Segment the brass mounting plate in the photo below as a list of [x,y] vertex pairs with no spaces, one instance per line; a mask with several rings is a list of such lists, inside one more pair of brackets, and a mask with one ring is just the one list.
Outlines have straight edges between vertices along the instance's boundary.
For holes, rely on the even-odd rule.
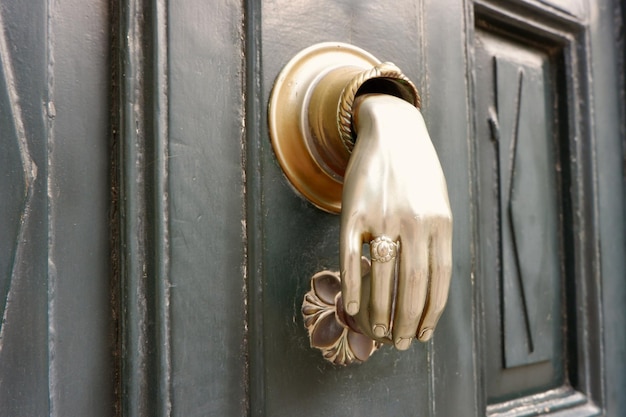
[[269,101],[268,118],[270,138],[277,158],[285,174],[296,191],[320,209],[335,214],[341,212],[341,201],[343,186],[343,178],[333,175],[319,163],[315,153],[308,114],[308,104],[317,83],[329,72],[342,67],[349,67],[367,69],[380,63],[378,59],[364,50],[348,44],[335,42],[328,42],[314,45],[301,51],[289,61],[276,79]]

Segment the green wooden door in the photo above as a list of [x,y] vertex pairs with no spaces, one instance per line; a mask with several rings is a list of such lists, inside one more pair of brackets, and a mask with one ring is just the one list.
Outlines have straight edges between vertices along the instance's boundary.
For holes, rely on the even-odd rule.
[[0,416],[84,415],[109,416],[115,414],[114,383],[116,376],[113,344],[114,322],[111,312],[109,221],[110,196],[109,179],[110,152],[109,131],[110,94],[109,15],[106,2],[92,2],[87,7],[76,2],[35,2],[1,1],[0,6],[0,315]]
[[[403,0],[389,4],[367,1],[259,1],[57,0],[35,7],[7,0],[0,2],[0,143],[0,234],[0,296],[3,318],[0,333],[0,415],[181,416],[432,416],[623,415],[626,408],[626,286],[624,196],[624,85],[619,2],[572,0]],[[425,120],[445,171],[454,218],[454,268],[448,305],[432,340],[401,353],[384,347],[365,364],[343,368],[332,366],[310,347],[299,309],[311,275],[322,269],[338,269],[339,217],[318,210],[294,193],[273,155],[266,122],[269,93],[280,70],[299,50],[321,41],[349,42],[399,66],[420,89]]]

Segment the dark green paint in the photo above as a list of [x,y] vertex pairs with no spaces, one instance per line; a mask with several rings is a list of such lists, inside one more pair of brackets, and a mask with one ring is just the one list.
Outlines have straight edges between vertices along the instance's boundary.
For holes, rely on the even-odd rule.
[[95,2],[87,9],[77,1],[28,3],[3,1],[0,8],[3,35],[6,41],[6,49],[2,48],[0,107],[2,167],[0,204],[1,290],[3,315],[0,345],[0,415],[14,416],[73,415],[112,416],[115,408],[113,350],[109,279],[109,108],[110,80],[108,7],[105,2]]
[[[486,333],[502,329],[487,308],[486,278],[481,271],[481,212],[477,113],[481,75],[475,48],[476,26],[498,37],[548,51],[550,90],[558,92],[555,113],[567,148],[543,159],[520,193],[538,201],[560,186],[572,194],[546,209],[565,209],[560,234],[565,276],[574,278],[574,285],[560,284],[551,308],[563,307],[565,334],[552,323],[554,345],[542,347],[558,369],[530,391],[570,384],[532,405],[587,416],[602,408],[606,415],[619,416],[626,407],[626,316],[623,136],[624,115],[618,87],[621,70],[615,47],[615,4],[581,1],[478,1],[405,0],[389,5],[348,0],[310,2],[221,0],[216,2],[147,0],[60,0],[37,6],[3,0],[0,6],[31,156],[38,169],[22,240],[17,239],[26,178],[21,166],[5,81],[0,80],[1,175],[0,233],[12,236],[0,242],[1,304],[10,292],[0,339],[0,415],[169,416],[304,415],[485,416],[494,354]],[[454,269],[449,303],[432,342],[414,345],[404,354],[386,347],[364,365],[335,369],[309,348],[299,309],[313,272],[338,266],[338,217],[323,213],[294,194],[274,158],[267,134],[266,107],[272,83],[283,65],[298,51],[319,41],[349,42],[399,66],[419,87],[427,124],[446,174],[455,222]],[[561,163],[563,183],[536,190],[534,186],[556,161]],[[9,289],[8,269],[12,259],[17,259],[16,277]],[[526,257],[533,257],[532,238],[523,235]],[[514,400],[489,408],[495,412],[519,406]]]
[[552,66],[559,65],[542,50],[481,29],[475,34],[476,102],[476,142],[478,171],[477,194],[479,206],[480,264],[485,314],[487,356],[492,359],[486,362],[487,395],[490,403],[559,387],[564,381],[565,354],[562,285],[574,285],[575,277],[564,277],[562,244],[558,235],[562,228],[572,228],[573,224],[561,224],[564,209],[559,206],[561,191],[556,166],[561,164],[556,156],[566,151],[567,137],[559,127],[567,121],[554,119],[552,109],[556,94],[567,94],[554,89],[555,82],[551,78],[556,72]]
[[168,6],[169,176],[168,181],[169,198],[170,276],[172,286],[170,290],[171,338],[172,411],[175,416],[244,415],[246,410],[247,365],[245,335],[245,250],[243,162],[244,71],[243,50],[243,11],[239,1],[220,1],[209,7],[201,2],[179,2]]

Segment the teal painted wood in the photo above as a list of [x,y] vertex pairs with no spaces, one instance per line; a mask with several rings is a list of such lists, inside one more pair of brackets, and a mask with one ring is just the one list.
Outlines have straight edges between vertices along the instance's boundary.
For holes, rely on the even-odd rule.
[[[93,1],[88,5],[79,0],[48,3],[47,99],[46,110],[48,135],[46,144],[48,156],[47,194],[48,198],[48,355],[50,375],[50,416],[84,415],[99,416],[114,416],[118,410],[115,399],[117,366],[114,358],[119,353],[112,341],[112,335],[115,330],[112,302],[117,296],[110,268],[110,228],[111,192],[110,187],[111,135],[110,112],[111,71],[109,28],[110,24],[109,2]],[[40,109],[41,101],[32,104]]]
[[626,223],[624,215],[626,211],[626,132],[626,107],[625,98],[626,70],[625,61],[619,57],[620,50],[625,54],[623,33],[626,21],[619,19],[621,5],[622,19],[626,19],[626,4],[622,1],[601,3],[598,7],[597,18],[590,22],[589,39],[591,51],[604,51],[594,54],[589,66],[594,77],[591,87],[594,114],[592,133],[596,139],[596,168],[599,194],[597,203],[600,241],[599,246],[601,257],[599,265],[602,286],[601,297],[603,326],[605,330],[602,337],[604,343],[602,360],[605,371],[604,382],[606,399],[604,404],[606,416],[623,416],[626,409],[626,326],[626,257]]
[[[159,414],[198,415],[208,412],[261,415],[302,415],[366,413],[409,415],[483,415],[486,411],[480,300],[472,281],[473,204],[471,191],[472,133],[469,120],[474,99],[468,81],[474,9],[437,2],[398,5],[384,20],[376,7],[366,8],[355,19],[351,12],[362,9],[352,4],[301,5],[248,2],[243,16],[236,6],[224,3],[211,27],[223,35],[221,42],[196,20],[213,18],[192,4],[170,6],[162,17],[168,29],[167,67],[161,67],[168,85],[145,86],[151,100],[166,91],[168,114],[163,140],[168,145],[154,155],[161,168],[144,168],[164,180],[164,187],[147,200],[164,204],[145,219],[168,226],[158,236],[170,239],[155,251],[159,260],[145,259],[163,272],[154,276],[160,286],[173,285],[171,291],[145,292],[167,309],[148,307],[148,317],[155,317],[161,330],[151,329],[142,346],[159,337],[171,346],[159,354],[148,351],[143,359],[130,356],[128,360],[160,361],[158,366],[134,382],[128,374],[129,385],[144,383],[148,400],[158,388],[170,393],[170,402],[161,401]],[[275,162],[267,137],[265,106],[274,77],[295,52],[315,42],[333,39],[348,41],[362,46],[384,59],[393,59],[420,85],[426,105],[424,111],[444,165],[451,173],[449,181],[457,223],[455,245],[456,273],[469,278],[454,280],[451,302],[434,342],[429,346],[416,346],[405,356],[386,350],[361,367],[339,371],[321,360],[318,353],[310,350],[298,310],[311,273],[337,264],[337,218],[320,212],[293,194]],[[601,402],[602,388],[591,388],[601,371],[577,373],[576,385]],[[556,410],[565,397],[572,404],[587,404],[586,395],[564,390],[550,394],[546,403]],[[586,343],[583,368],[602,346],[595,339]],[[243,281],[221,281],[214,272],[239,276],[235,266],[244,268]],[[242,68],[235,51],[245,45],[245,89]],[[243,115],[239,110],[245,105],[246,143],[240,143]],[[548,22],[561,22],[564,15],[559,10],[547,8],[556,17]],[[245,154],[246,180],[236,175]],[[229,249],[215,247],[215,235],[228,242]],[[593,406],[578,407],[577,416],[595,412]],[[450,27],[453,34],[441,40],[440,27]],[[491,412],[519,407],[512,401]],[[163,124],[161,114],[145,118]],[[236,226],[244,216],[243,238]],[[390,25],[402,35],[388,37]],[[246,29],[245,44],[240,43],[242,26]],[[147,30],[146,40],[159,35]],[[205,282],[200,277],[201,271],[209,271]],[[149,416],[149,407],[136,413]],[[572,15],[581,14],[576,2]],[[243,305],[247,289],[248,311]],[[320,9],[335,11],[322,16]],[[352,24],[342,24],[350,14]],[[585,124],[580,114],[576,126]],[[461,90],[466,99],[455,99]],[[158,65],[164,54],[153,58]],[[517,10],[527,2],[516,2]]]
[[[518,40],[535,41],[538,47],[544,47],[552,42],[557,42],[551,53],[556,57],[563,55],[556,63],[564,69],[558,71],[556,80],[558,95],[556,107],[559,120],[566,120],[566,131],[557,136],[566,146],[560,153],[559,172],[562,177],[561,186],[565,196],[561,199],[564,210],[561,238],[565,243],[564,284],[567,307],[564,311],[567,329],[567,340],[564,350],[567,354],[565,389],[570,386],[584,394],[585,399],[566,391],[561,393],[553,392],[550,396],[558,395],[547,403],[548,409],[558,411],[570,401],[568,413],[575,415],[596,415],[602,412],[613,399],[606,395],[605,381],[613,372],[603,366],[603,352],[606,348],[601,331],[602,317],[601,285],[605,278],[611,287],[615,281],[599,269],[600,259],[604,259],[600,249],[602,239],[598,223],[603,221],[597,204],[603,188],[597,186],[597,165],[600,161],[593,155],[598,139],[590,129],[594,111],[589,104],[593,95],[592,68],[588,63],[595,54],[586,47],[589,35],[583,21],[550,9],[536,11],[524,19],[515,18],[524,8],[512,13],[494,2],[479,2],[476,8],[486,21],[480,23],[481,27],[498,34],[517,33]],[[493,413],[530,411],[534,407],[538,410],[545,410],[538,397],[536,403],[525,405],[515,400],[490,406],[487,411]],[[487,325],[494,323],[492,314],[486,313]],[[535,29],[526,29],[526,35],[519,34],[528,23]],[[567,400],[560,403],[556,400],[559,396]],[[574,48],[568,45],[572,42],[580,47]],[[615,314],[616,304],[610,311]],[[617,219],[618,226],[624,219]],[[615,408],[607,414],[616,413]],[[593,58],[601,61],[606,58]]]
[[244,415],[248,407],[247,394],[247,347],[245,338],[246,320],[246,236],[244,176],[244,92],[243,11],[241,1],[214,2],[209,6],[203,2],[169,2],[167,10],[168,131],[168,215],[170,263],[171,383],[172,416],[229,416]]
[[209,9],[196,2],[169,5],[159,0],[120,1],[115,22],[116,38],[116,117],[119,165],[116,177],[120,188],[119,213],[119,261],[121,300],[122,391],[120,395],[122,414],[130,416],[170,416],[241,415],[247,410],[245,343],[245,245],[243,151],[243,94],[242,27],[243,11],[239,3],[226,2]]
[[[562,224],[563,215],[562,198],[561,179],[556,167],[561,164],[559,157],[567,152],[567,134],[562,133],[567,122],[554,117],[552,108],[558,95],[566,95],[566,91],[557,91],[554,76],[558,62],[542,50],[512,41],[505,33],[501,35],[481,29],[475,33],[476,117],[476,143],[479,177],[477,182],[479,210],[480,258],[485,317],[486,349],[491,360],[486,363],[487,393],[491,403],[508,398],[559,387],[564,381],[564,322],[562,312],[565,307],[563,283],[576,281],[561,277],[565,252],[560,234],[563,228],[572,228],[571,224]],[[524,382],[520,375],[534,375]]]
[[[264,3],[248,2],[244,11],[224,1],[213,14],[194,4],[170,4],[164,17],[168,29],[167,60],[167,128],[165,154],[157,152],[156,160],[167,155],[165,188],[150,197],[164,201],[165,216],[157,209],[144,228],[156,221],[167,225],[168,244],[155,251],[163,264],[157,283],[172,283],[171,292],[145,293],[169,309],[148,310],[170,336],[170,354],[160,355],[147,350],[146,361],[159,359],[164,375],[147,373],[147,399],[160,387],[170,391],[171,407],[160,408],[159,413],[177,415],[227,414],[280,415],[390,414],[395,415],[484,415],[487,409],[483,370],[484,364],[480,298],[475,285],[480,279],[473,267],[476,208],[472,191],[472,132],[471,46],[474,23],[473,7],[440,2],[402,3],[384,13],[375,5],[330,2],[321,4]],[[409,353],[380,352],[367,364],[352,369],[335,369],[309,348],[298,310],[312,272],[337,266],[338,218],[319,212],[292,192],[276,163],[267,136],[265,107],[274,78],[294,53],[313,43],[326,40],[347,41],[365,48],[381,58],[394,60],[420,87],[425,102],[424,111],[447,174],[457,222],[455,234],[455,278],[448,309],[432,345],[415,345]],[[547,404],[556,410],[563,397],[578,407],[576,416],[595,412],[586,394],[602,405],[602,369],[577,372],[575,384],[585,395],[566,389],[549,394]],[[596,330],[580,327],[592,339],[587,341],[577,336],[574,344],[586,352],[572,368],[588,369],[603,348]],[[540,6],[550,17],[547,24],[573,20],[564,10]],[[592,273],[575,292],[596,296]],[[516,0],[510,10],[529,10],[538,5]],[[575,180],[593,181],[593,173],[582,167]],[[573,130],[585,127],[585,115],[576,112]],[[594,233],[593,214],[583,218],[583,229]],[[519,403],[509,402],[491,412],[519,407]],[[570,14],[585,17],[576,1]],[[245,143],[241,140],[245,108]],[[595,260],[592,243],[589,252],[592,265]],[[451,28],[442,40],[441,27]],[[593,322],[593,309],[584,314]],[[238,277],[242,280],[224,280],[223,276]],[[148,407],[136,415],[149,415]],[[527,13],[521,20],[534,20]],[[575,38],[583,46],[585,37]],[[584,63],[577,74],[585,74]],[[245,177],[237,170],[246,167]],[[245,27],[245,44],[241,39]]]
[[118,330],[115,341],[120,349],[120,367],[121,377],[118,396],[120,414],[126,416],[168,416],[171,410],[171,387],[169,307],[169,251],[168,198],[166,182],[168,173],[167,142],[167,81],[164,69],[167,65],[167,50],[164,2],[160,1],[137,1],[115,2],[113,46],[114,53],[113,70],[113,140],[114,152],[112,181],[115,209],[111,220],[113,255],[111,261],[114,274],[118,280],[116,291],[120,294],[117,304]]
[[78,415],[111,416],[115,413],[113,348],[108,260],[109,160],[109,75],[108,11],[106,2],[93,2],[89,8],[82,8],[74,2],[44,2],[38,5],[4,1],[0,8],[0,50],[2,65],[0,86],[0,138],[3,155],[0,198],[1,236],[2,327],[0,331],[0,415]]
[[[476,62],[477,97],[476,122],[477,140],[494,135],[507,88],[499,83],[502,76],[501,60],[516,57],[527,66],[534,60],[530,57],[523,58],[525,52],[511,53],[511,49],[530,49],[539,58],[544,47],[544,82],[546,87],[544,108],[555,107],[554,116],[546,111],[545,120],[556,133],[545,138],[551,148],[541,154],[552,159],[546,172],[545,162],[532,170],[533,174],[544,171],[540,177],[543,184],[528,189],[526,203],[540,206],[541,218],[550,213],[553,225],[543,231],[549,234],[541,238],[542,244],[554,248],[543,253],[549,253],[557,267],[543,267],[540,283],[551,287],[534,295],[556,319],[551,325],[546,321],[543,337],[553,346],[548,362],[532,361],[539,354],[531,351],[524,366],[508,367],[509,355],[515,347],[507,342],[514,324],[507,317],[511,310],[510,293],[506,288],[497,290],[498,280],[487,280],[481,284],[485,306],[486,362],[487,370],[484,374],[490,413],[521,412],[528,407],[556,411],[566,408],[574,415],[594,415],[600,411],[595,405],[603,400],[602,388],[592,388],[576,379],[590,381],[594,387],[601,387],[602,371],[597,350],[602,344],[595,333],[598,304],[586,304],[585,309],[578,306],[581,297],[595,298],[597,289],[593,269],[598,254],[581,242],[576,230],[585,230],[588,242],[595,242],[593,219],[597,214],[586,202],[595,200],[598,191],[581,180],[595,175],[582,160],[581,148],[573,139],[577,138],[588,147],[594,139],[584,133],[589,108],[576,106],[588,93],[584,83],[565,83],[562,73],[573,79],[583,79],[588,69],[579,56],[587,53],[584,48],[575,49],[568,46],[571,41],[584,46],[584,28],[581,22],[549,9],[531,11],[530,4],[513,12],[490,2],[480,3],[477,24],[482,32],[476,35]],[[504,267],[500,286],[507,286],[507,259],[498,261],[506,252],[497,255],[498,243],[493,250],[489,248],[490,242],[498,242],[498,227],[490,229],[494,222],[489,214],[506,219],[511,213],[494,210],[490,202],[493,184],[490,179],[488,147],[483,139],[477,143],[480,177],[479,184],[480,211],[481,267],[487,279],[502,263]],[[541,309],[528,309],[527,322],[517,323],[517,333],[529,336],[537,324]],[[534,392],[541,392],[526,406],[516,399]],[[548,232],[556,227],[559,233],[558,248]],[[497,90],[491,95],[484,87],[492,84],[497,83]],[[509,159],[496,156],[500,166],[509,166]],[[506,146],[495,150],[508,153],[514,147]],[[532,224],[523,230],[529,239]],[[523,255],[522,247],[516,244],[513,249]],[[559,291],[558,297],[540,298]],[[558,280],[550,279],[555,273],[563,275]],[[536,144],[527,150],[534,152],[541,145]],[[519,271],[528,270],[528,259]],[[578,395],[570,388],[570,384],[584,395]],[[538,123],[541,117],[533,116],[533,124]],[[581,362],[571,367],[573,357]],[[542,392],[560,386],[548,395]],[[553,192],[540,191],[551,185]],[[515,88],[509,88],[510,96],[515,96]],[[532,197],[543,192],[544,198]],[[500,221],[500,227],[506,228],[507,224]],[[491,127],[485,126],[485,121],[491,121]],[[535,105],[532,110],[536,111],[542,105]],[[496,331],[502,326],[503,335]],[[507,242],[499,243],[506,249]],[[543,135],[535,134],[533,140]],[[497,65],[493,68],[494,55]],[[526,162],[526,168],[534,163]],[[533,300],[527,300],[530,307]]]
[[[0,57],[1,61],[0,100],[2,154],[2,187],[1,210],[3,236],[0,246],[2,268],[0,278],[2,285],[0,343],[0,413],[6,415],[44,415],[49,413],[48,397],[50,380],[48,357],[48,323],[47,224],[46,179],[47,175],[46,128],[40,107],[47,87],[46,62],[47,39],[46,34],[46,12],[43,6],[24,9],[19,4],[3,5],[0,18]],[[30,46],[18,53],[14,46],[20,43]],[[25,29],[31,25],[36,29],[31,34]],[[11,22],[23,22],[17,26]],[[24,73],[27,68],[31,74]]]
[[[0,345],[0,415],[170,416],[239,415],[370,415],[473,416],[506,412],[516,415],[546,406],[574,415],[620,416],[626,408],[624,347],[626,343],[623,141],[617,54],[612,53],[619,24],[608,1],[597,6],[579,1],[401,1],[392,8],[361,2],[219,2],[210,6],[194,1],[135,0],[91,3],[65,0],[38,6],[3,1],[0,89],[0,234],[12,236],[0,242],[0,298],[4,311]],[[426,119],[447,176],[455,219],[455,268],[449,304],[432,342],[401,353],[386,348],[362,366],[336,369],[309,348],[299,309],[311,273],[338,265],[338,218],[318,211],[293,193],[274,159],[265,125],[268,94],[279,70],[300,49],[323,40],[348,41],[398,65],[419,85]],[[574,258],[567,268],[577,282],[565,295],[567,306],[567,356],[567,384],[524,406],[518,399],[488,406],[485,369],[488,362],[480,287],[485,282],[476,267],[478,251],[474,145],[473,110],[478,102],[472,72],[475,13],[495,24],[488,29],[519,36],[521,26],[558,27],[574,45],[562,63],[569,76],[558,73],[557,87],[582,98],[558,103],[572,109],[568,122],[570,182],[562,185],[574,194],[568,236]],[[561,42],[558,34],[548,36],[553,44]]]
[[[501,228],[507,235],[503,289],[505,362],[507,368],[545,361],[555,356],[554,351],[561,346],[561,296],[560,285],[561,255],[559,245],[559,191],[557,187],[557,162],[554,135],[552,104],[555,100],[552,91],[551,69],[547,57],[537,54],[539,59],[534,62],[519,63],[507,58],[495,57],[497,80],[497,102],[502,104],[502,108],[498,110],[501,124],[499,166],[509,171],[500,178],[500,192]],[[510,87],[517,88],[517,92],[511,91]],[[520,327],[520,317],[525,323]],[[521,55],[519,48],[516,55]]]
[[247,370],[248,404],[247,414],[251,416],[265,416],[264,321],[263,311],[264,307],[263,275],[264,269],[264,244],[263,187],[261,145],[266,138],[262,128],[265,124],[265,103],[262,98],[262,77],[261,58],[262,38],[261,34],[262,20],[262,3],[253,0],[245,2],[245,51],[246,61],[245,104],[246,114],[245,163],[246,180],[245,184],[246,196],[246,274],[248,311],[246,316],[248,329],[247,336],[247,357],[249,361]]
[[[424,37],[420,40],[424,45],[424,69],[420,70],[421,82],[425,97],[424,116],[447,179],[454,220],[453,261],[453,282],[447,306],[434,339],[430,361],[433,367],[431,385],[432,416],[484,416],[484,408],[480,401],[482,392],[477,380],[483,366],[477,354],[478,343],[476,329],[481,314],[473,301],[476,281],[475,268],[474,215],[472,157],[471,107],[473,99],[468,85],[470,56],[469,39],[468,33],[472,30],[472,19],[467,18],[463,4],[459,2],[430,0],[424,2],[420,19],[426,30]],[[441,37],[441,28],[449,28],[445,36]]]
[[[264,405],[252,408],[260,415],[470,415],[476,412],[473,378],[471,293],[469,199],[467,124],[445,115],[467,115],[465,100],[446,101],[447,92],[437,90],[445,88],[463,93],[465,82],[463,30],[463,7],[406,1],[397,3],[391,8],[378,4],[324,2],[306,4],[283,2],[264,4],[261,19],[262,45],[262,102],[266,103],[274,80],[283,65],[298,51],[317,42],[332,40],[351,43],[367,50],[382,60],[394,61],[416,83],[425,101],[423,107],[435,146],[441,151],[452,197],[455,220],[455,273],[451,301],[432,344],[415,344],[410,351],[402,353],[385,347],[364,365],[341,369],[326,363],[318,352],[311,350],[302,322],[300,307],[312,274],[324,268],[338,269],[338,217],[321,212],[294,194],[276,162],[266,132],[261,143],[263,238],[263,272],[261,276],[263,292],[263,364],[252,363],[253,369],[261,366],[264,379]],[[452,27],[445,40],[436,34],[442,26]],[[424,48],[437,56],[427,67]],[[459,401],[448,401],[452,395]],[[439,82],[425,81],[433,77]],[[437,111],[446,106],[446,112]]]

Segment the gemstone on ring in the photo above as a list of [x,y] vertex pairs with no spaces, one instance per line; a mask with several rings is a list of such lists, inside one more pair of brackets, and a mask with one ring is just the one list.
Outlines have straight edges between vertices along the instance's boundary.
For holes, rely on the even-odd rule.
[[378,262],[382,263],[390,261],[394,259],[397,255],[398,244],[389,238],[385,236],[379,236],[370,242],[370,250],[371,258],[373,262]]

